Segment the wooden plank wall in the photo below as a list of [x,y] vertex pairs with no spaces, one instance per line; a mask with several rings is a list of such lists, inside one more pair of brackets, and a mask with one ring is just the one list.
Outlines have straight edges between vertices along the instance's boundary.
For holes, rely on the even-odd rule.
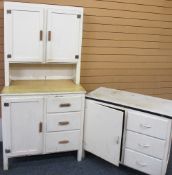
[[[23,2],[43,3],[65,5],[80,6],[84,7],[84,29],[83,38],[82,59],[81,82],[84,87],[89,91],[101,86],[103,86],[137,92],[165,98],[172,99],[172,0],[17,0]],[[3,8],[1,2],[0,7],[0,85],[3,86]]]

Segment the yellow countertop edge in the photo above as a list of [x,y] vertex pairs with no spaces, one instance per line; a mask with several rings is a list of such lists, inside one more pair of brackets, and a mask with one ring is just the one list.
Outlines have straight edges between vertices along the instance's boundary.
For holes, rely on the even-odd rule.
[[1,92],[0,96],[11,95],[24,95],[45,94],[55,94],[62,93],[66,94],[73,93],[86,93],[86,90],[80,84],[76,84],[71,80],[33,80],[20,80],[16,81],[12,81],[10,86],[5,86],[1,91]]

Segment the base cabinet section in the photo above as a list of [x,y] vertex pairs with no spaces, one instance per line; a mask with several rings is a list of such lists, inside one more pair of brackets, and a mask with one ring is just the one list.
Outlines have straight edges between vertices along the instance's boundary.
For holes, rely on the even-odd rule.
[[[21,96],[3,96],[1,101],[2,105],[3,143],[3,158],[4,170],[8,170],[8,158],[15,157],[31,155],[52,153],[59,152],[72,151],[76,150],[78,153],[77,160],[80,161],[82,157],[83,149],[82,142],[83,144],[83,132],[84,110],[85,94],[58,94],[56,95],[43,95],[38,96],[34,95]],[[56,110],[55,105],[52,107],[49,105],[54,103],[54,99],[58,105]],[[73,107],[77,103],[79,103],[79,107]],[[77,100],[73,102],[76,98]]]
[[124,164],[135,169],[143,172],[148,174],[155,175],[161,175],[162,169],[162,161],[158,159],[142,154],[128,149],[125,149],[125,159]]

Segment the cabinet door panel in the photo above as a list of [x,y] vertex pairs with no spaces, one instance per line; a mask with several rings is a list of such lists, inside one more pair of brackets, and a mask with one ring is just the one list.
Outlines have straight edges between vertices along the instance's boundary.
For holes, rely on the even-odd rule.
[[121,142],[122,133],[123,117],[123,112],[112,108],[107,107],[90,100],[86,100],[85,126],[84,145],[86,150],[110,162],[116,165],[119,165],[120,154]]
[[10,133],[11,146],[10,151],[11,149],[11,154],[16,155],[25,155],[41,153],[42,151],[43,139],[43,135],[41,131],[40,130],[40,123],[43,122],[43,99],[41,98],[30,98],[26,99],[22,98],[17,98],[19,99],[13,99],[9,100],[9,107],[6,107],[8,111],[6,112],[10,115],[9,116],[5,116],[10,118],[10,120],[9,127],[11,135]]
[[79,54],[79,40],[81,36],[80,35],[80,20],[81,19],[77,18],[77,14],[75,14],[64,12],[65,13],[61,12],[50,10],[48,12],[48,23],[47,46],[47,61],[52,62],[65,62],[72,61],[70,62],[76,61],[75,56]]
[[21,62],[38,62],[42,61],[43,57],[43,41],[40,35],[40,31],[43,31],[43,12],[42,8],[31,8],[27,7],[29,8],[15,8],[11,10],[11,14],[6,14],[5,17],[5,49],[6,55],[11,54],[11,58],[7,58],[12,62],[12,61]]

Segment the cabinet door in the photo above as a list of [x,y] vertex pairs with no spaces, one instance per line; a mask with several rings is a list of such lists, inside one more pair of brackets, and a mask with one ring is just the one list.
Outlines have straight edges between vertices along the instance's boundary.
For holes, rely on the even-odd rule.
[[91,100],[86,100],[85,122],[85,127],[84,144],[85,150],[86,150],[118,166],[119,164],[120,155],[121,143],[122,134],[123,118],[124,115],[123,111],[108,107]]
[[7,59],[11,62],[41,62],[43,58],[43,9],[38,7],[30,7],[29,4],[27,8],[26,4],[24,7],[16,6],[12,6],[8,8],[8,5],[5,9],[5,19],[5,24],[4,28],[5,38],[5,55]]
[[81,28],[80,23],[81,25],[81,19],[83,18],[78,18],[76,14],[69,11],[65,11],[51,10],[52,9],[48,10],[47,33],[47,62],[76,62],[77,60],[77,55],[79,55],[81,45],[80,42],[80,38],[82,37],[80,32]]
[[10,154],[14,155],[12,156],[19,155],[24,155],[37,154],[42,152],[43,146],[43,134],[41,130],[42,130],[43,114],[43,101],[42,97],[38,98],[18,97],[20,98],[6,99],[3,103],[10,106],[3,106],[3,117],[4,115],[3,124],[3,135],[6,143],[6,147],[10,150]]

